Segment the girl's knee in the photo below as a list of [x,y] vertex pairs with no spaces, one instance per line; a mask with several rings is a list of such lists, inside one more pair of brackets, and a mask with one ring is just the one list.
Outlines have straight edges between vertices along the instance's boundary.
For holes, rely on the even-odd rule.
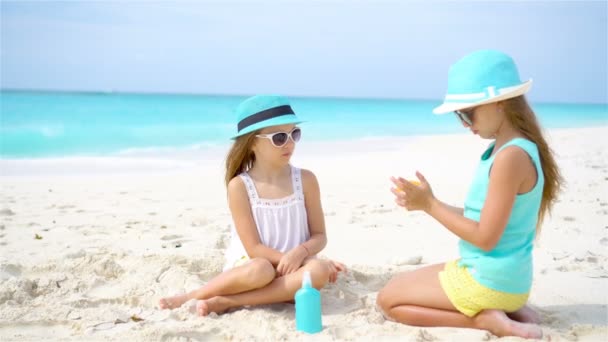
[[275,277],[275,270],[271,262],[266,259],[262,258],[255,258],[250,261],[248,266],[247,279],[249,283],[258,285],[263,286],[267,284],[272,281]]
[[394,295],[392,295],[390,290],[386,286],[380,290],[376,298],[376,302],[377,310],[382,314],[384,318],[390,321],[396,321],[394,317],[391,316],[391,313],[394,307],[398,305],[395,300]]
[[376,298],[376,303],[377,305],[380,309],[382,313],[386,316],[386,312],[388,312],[392,306],[391,301],[391,299],[385,286],[385,288],[380,289]]
[[326,285],[329,280],[329,267],[326,261],[315,259],[308,262],[304,267],[305,270],[309,270],[311,274],[312,282],[313,287],[320,289]]

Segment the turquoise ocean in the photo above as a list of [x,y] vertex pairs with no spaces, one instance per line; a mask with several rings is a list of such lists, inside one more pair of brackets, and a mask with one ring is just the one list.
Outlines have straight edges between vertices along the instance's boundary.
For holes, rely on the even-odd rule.
[[[236,129],[234,107],[247,96],[97,93],[42,92],[27,91],[1,91],[0,96],[0,159],[15,159],[84,156],[110,156],[132,151],[165,151],[191,149],[198,150],[228,144]],[[431,134],[464,133],[463,128],[454,115],[432,115],[431,111],[441,100],[410,100],[290,97],[294,110],[306,123],[301,124],[304,139],[316,141],[362,139],[373,137],[398,136],[402,137]],[[566,104],[533,102],[532,105],[544,128],[570,128],[608,125],[608,104]]]

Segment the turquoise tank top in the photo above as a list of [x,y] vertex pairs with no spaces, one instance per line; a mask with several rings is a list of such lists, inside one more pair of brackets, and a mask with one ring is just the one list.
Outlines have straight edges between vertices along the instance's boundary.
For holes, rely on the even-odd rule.
[[537,181],[532,190],[524,194],[517,195],[506,227],[498,243],[492,250],[487,252],[463,240],[459,242],[460,259],[459,265],[467,268],[471,274],[480,284],[495,290],[509,293],[520,294],[528,293],[531,287],[533,270],[532,261],[532,252],[544,184],[544,178],[536,144],[523,138],[515,138],[507,143],[493,155],[494,144],[493,142],[483,154],[465,202],[464,211],[464,216],[475,221],[479,222],[482,209],[486,199],[489,183],[489,174],[496,155],[503,149],[509,146],[517,146],[525,151],[529,155],[537,170]]

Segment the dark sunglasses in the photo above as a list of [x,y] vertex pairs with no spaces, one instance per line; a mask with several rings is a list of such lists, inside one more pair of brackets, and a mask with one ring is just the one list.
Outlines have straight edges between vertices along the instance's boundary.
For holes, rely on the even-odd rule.
[[473,124],[473,110],[469,111],[471,112],[467,112],[460,110],[455,110],[454,112],[459,118],[462,122],[470,126],[474,125]]
[[285,145],[290,138],[295,144],[299,141],[301,137],[301,130],[298,126],[288,133],[286,132],[279,132],[268,134],[259,134],[255,137],[269,139],[275,147],[281,147]]

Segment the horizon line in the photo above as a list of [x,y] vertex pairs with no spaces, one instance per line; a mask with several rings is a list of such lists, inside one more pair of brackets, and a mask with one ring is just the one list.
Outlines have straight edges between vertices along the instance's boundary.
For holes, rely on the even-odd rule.
[[[237,93],[231,94],[222,93],[168,92],[125,91],[107,90],[79,90],[57,89],[33,88],[6,88],[0,87],[0,93],[5,92],[20,92],[43,93],[70,94],[80,94],[84,95],[88,94],[103,95],[146,95],[153,96],[157,95],[166,96],[206,96],[229,97],[249,97],[257,94],[241,94]],[[429,98],[383,97],[353,96],[338,96],[326,95],[322,96],[316,95],[298,95],[280,94],[292,98],[310,98],[333,99],[358,100],[376,100],[399,101],[435,101],[439,104],[443,99]],[[577,104],[600,105],[608,105],[608,98],[605,102],[569,102],[547,101],[536,101],[533,103],[544,104],[566,104],[573,105]]]

